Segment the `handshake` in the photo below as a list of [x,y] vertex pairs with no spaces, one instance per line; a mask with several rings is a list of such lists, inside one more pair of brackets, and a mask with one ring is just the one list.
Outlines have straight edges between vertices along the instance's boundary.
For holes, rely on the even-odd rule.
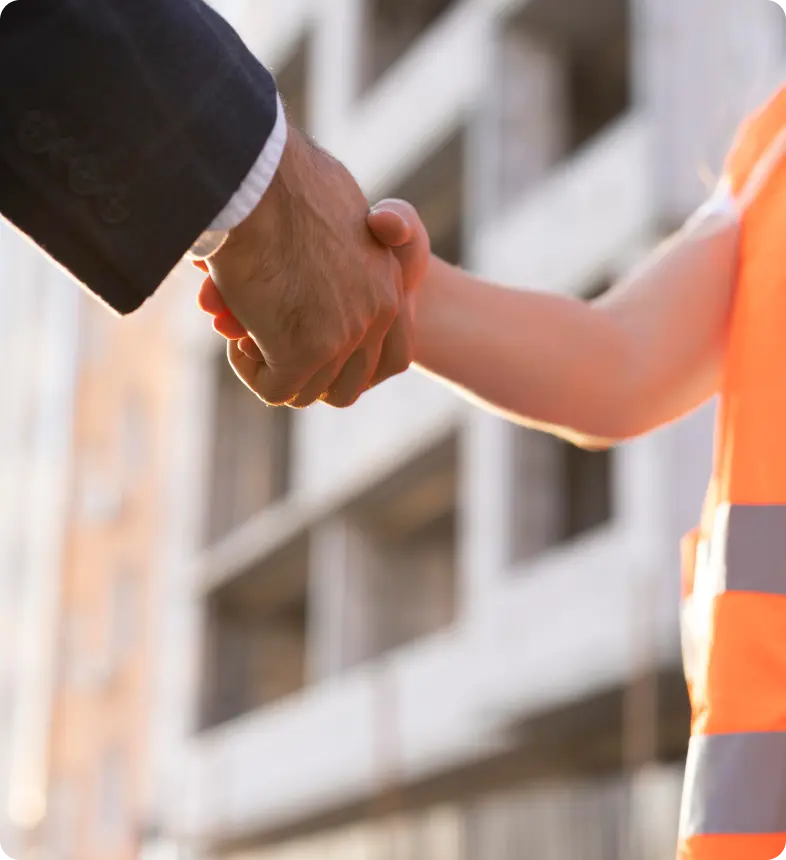
[[291,128],[287,145],[273,183],[252,214],[232,232],[219,250],[210,259],[196,264],[208,274],[199,293],[199,306],[214,318],[214,329],[228,339],[228,360],[241,380],[266,403],[301,408],[321,401],[338,408],[352,405],[365,390],[408,368],[414,357],[414,305],[416,292],[429,267],[430,247],[428,236],[414,208],[403,201],[387,200],[370,211],[367,201],[348,171],[337,161]]

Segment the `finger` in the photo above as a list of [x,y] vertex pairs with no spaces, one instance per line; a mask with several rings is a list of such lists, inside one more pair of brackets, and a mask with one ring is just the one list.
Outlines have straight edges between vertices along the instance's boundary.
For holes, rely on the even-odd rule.
[[241,325],[230,312],[226,312],[214,317],[213,322],[213,327],[216,332],[229,340],[238,340],[248,338],[248,333],[244,326]]
[[213,328],[219,334],[230,340],[238,340],[248,335],[246,328],[235,318],[225,303],[212,278],[208,277],[203,281],[197,296],[197,303],[202,311],[213,317]]
[[[379,364],[385,340],[390,330],[396,323],[396,316],[388,315],[379,318],[372,327],[364,340],[343,366],[330,387],[326,388],[322,400],[329,405],[338,408],[346,408],[354,404],[368,388]],[[403,287],[399,281],[398,286],[400,306],[404,304]]]
[[332,361],[316,373],[300,393],[289,405],[298,409],[305,408],[321,400],[335,382],[346,363],[345,357],[341,359]]
[[414,359],[414,336],[411,316],[405,310],[399,316],[389,330],[383,344],[379,362],[367,388],[372,388],[389,378],[407,370]]
[[354,404],[367,388],[377,365],[382,346],[382,342],[376,339],[375,343],[360,348],[353,353],[343,367],[335,381],[325,392],[321,399],[327,404],[336,408],[346,408]]
[[197,268],[201,270],[208,274],[209,270],[206,260],[192,260],[192,264]]
[[427,230],[414,207],[405,201],[396,199],[388,199],[380,202],[372,209],[368,217],[368,224],[371,231],[380,241],[392,248],[401,267],[405,291],[411,290],[421,282],[428,268],[431,254],[430,242]]
[[197,303],[199,308],[206,313],[210,315],[215,316],[228,312],[229,310],[211,276],[207,277],[202,283],[197,295]]
[[[374,236],[383,244],[389,247],[399,247],[408,243],[413,237],[412,219],[413,220],[419,220],[415,211],[409,204],[404,204],[413,211],[408,213],[401,207],[392,206],[393,201],[383,201],[371,209],[367,218],[369,228]],[[414,212],[414,219],[411,218]]]
[[242,353],[252,360],[261,362],[264,361],[264,357],[258,346],[250,336],[245,336],[238,340],[238,347]]
[[272,406],[283,406],[293,400],[309,381],[314,372],[295,368],[290,369],[274,368],[263,361],[258,361],[250,358],[239,349],[237,341],[228,341],[227,356],[231,366],[239,378],[262,400]]
[[[365,390],[378,362],[384,337],[394,317],[394,311],[387,314],[381,314],[370,328],[361,342],[353,344],[325,366],[316,374],[294,401],[289,404],[295,408],[304,408],[320,400],[332,406],[342,408],[353,404]],[[403,295],[403,289],[399,283],[398,288],[399,295]]]

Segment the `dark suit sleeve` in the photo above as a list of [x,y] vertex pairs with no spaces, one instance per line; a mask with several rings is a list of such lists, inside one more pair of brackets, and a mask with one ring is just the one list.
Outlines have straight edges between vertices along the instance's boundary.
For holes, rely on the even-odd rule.
[[129,313],[150,296],[241,185],[271,134],[277,115],[275,83],[228,24],[200,0],[16,0],[3,10],[0,26],[0,213],[119,313]]

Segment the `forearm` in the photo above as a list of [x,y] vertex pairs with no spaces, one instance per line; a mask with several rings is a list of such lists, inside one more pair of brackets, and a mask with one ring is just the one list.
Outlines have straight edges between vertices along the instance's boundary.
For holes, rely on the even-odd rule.
[[700,231],[686,230],[645,265],[598,302],[586,303],[575,298],[502,288],[483,282],[434,258],[421,292],[416,315],[416,362],[422,369],[454,385],[485,406],[523,424],[540,427],[584,446],[595,447],[647,432],[686,413],[714,394],[736,258],[736,227],[729,220],[716,219]]
[[616,420],[611,410],[618,408],[620,377],[618,370],[623,365],[629,345],[614,322],[589,305],[573,298],[504,288],[478,280],[434,257],[417,303],[415,362],[425,371],[455,385],[473,399],[515,421],[544,429],[583,444],[600,444],[615,436]]

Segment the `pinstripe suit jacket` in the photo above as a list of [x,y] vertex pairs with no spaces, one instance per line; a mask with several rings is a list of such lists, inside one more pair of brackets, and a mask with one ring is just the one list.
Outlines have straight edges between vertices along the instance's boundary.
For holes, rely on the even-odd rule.
[[200,0],[16,0],[5,8],[0,19],[0,213],[121,314],[137,308],[155,289],[240,186],[274,127],[277,112],[275,83],[228,24]]

